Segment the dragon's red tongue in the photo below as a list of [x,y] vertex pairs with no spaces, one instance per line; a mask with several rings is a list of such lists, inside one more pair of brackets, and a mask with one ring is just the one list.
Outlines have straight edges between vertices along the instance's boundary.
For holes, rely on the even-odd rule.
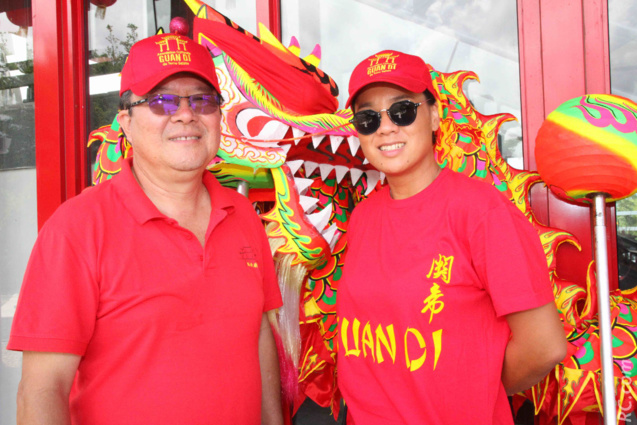
[[[308,70],[303,70],[291,65],[271,52],[255,39],[223,23],[200,19],[195,19],[194,28],[195,39],[199,40],[200,33],[216,44],[221,50],[241,67],[254,81],[258,81],[277,102],[288,110],[299,115],[309,115],[335,112],[338,107],[338,100],[330,92],[330,86],[328,82],[323,84],[315,79]],[[322,74],[326,79],[331,80],[326,75]]]

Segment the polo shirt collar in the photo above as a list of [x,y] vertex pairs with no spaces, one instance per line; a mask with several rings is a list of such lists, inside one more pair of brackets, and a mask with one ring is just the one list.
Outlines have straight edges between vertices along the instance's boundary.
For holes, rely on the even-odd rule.
[[[121,198],[123,204],[139,224],[143,224],[148,221],[157,218],[163,219],[168,217],[161,213],[144,192],[134,176],[131,168],[133,160],[133,156],[123,160],[120,172],[112,181],[113,187]],[[217,210],[224,210],[228,214],[234,211],[234,205],[231,198],[214,176],[209,172],[203,172],[203,182],[209,193],[211,200],[211,206],[213,214]]]

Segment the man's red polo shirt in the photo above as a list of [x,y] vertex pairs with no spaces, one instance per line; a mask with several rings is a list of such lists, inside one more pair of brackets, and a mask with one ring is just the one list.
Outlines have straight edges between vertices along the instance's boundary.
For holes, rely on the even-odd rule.
[[282,304],[268,243],[262,225],[247,199],[229,189],[224,188],[208,173],[204,173],[204,182],[211,196],[212,211],[203,248],[192,233],[158,211],[136,182],[128,160],[115,178],[90,189],[63,204],[42,228],[29,261],[8,347],[13,350],[63,352],[82,356],[71,394],[71,409],[73,424],[207,424],[216,423],[251,424],[260,423],[261,388],[258,352],[258,336],[263,313]]

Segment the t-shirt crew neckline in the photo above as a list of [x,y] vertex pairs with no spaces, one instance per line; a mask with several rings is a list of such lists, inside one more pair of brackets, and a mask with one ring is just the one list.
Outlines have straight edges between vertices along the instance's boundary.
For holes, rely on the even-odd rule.
[[388,184],[381,193],[384,198],[385,203],[388,207],[397,209],[408,208],[420,203],[422,199],[430,197],[437,192],[441,181],[447,178],[450,172],[453,172],[446,168],[442,168],[441,171],[435,179],[425,188],[416,194],[410,197],[402,199],[392,199],[389,186]]

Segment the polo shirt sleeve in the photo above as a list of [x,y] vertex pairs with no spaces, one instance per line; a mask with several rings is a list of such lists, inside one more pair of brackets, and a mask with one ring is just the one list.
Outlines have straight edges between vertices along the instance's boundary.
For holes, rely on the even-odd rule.
[[264,304],[264,312],[281,307],[283,303],[276,273],[269,243],[262,223],[254,211],[251,211],[255,218],[254,222],[253,232],[258,235],[258,239],[261,253],[263,282]]
[[69,235],[48,222],[39,234],[29,260],[19,298],[17,309],[13,320],[12,329],[8,345],[8,350],[58,352],[83,355],[94,329],[99,297],[99,290],[94,272],[95,268],[86,252],[82,252],[86,246],[85,241],[71,242]]
[[538,234],[526,217],[514,206],[503,203],[491,208],[483,217],[481,221],[470,236],[471,251],[475,269],[491,298],[497,315],[501,316],[542,306],[554,300],[546,259]]

